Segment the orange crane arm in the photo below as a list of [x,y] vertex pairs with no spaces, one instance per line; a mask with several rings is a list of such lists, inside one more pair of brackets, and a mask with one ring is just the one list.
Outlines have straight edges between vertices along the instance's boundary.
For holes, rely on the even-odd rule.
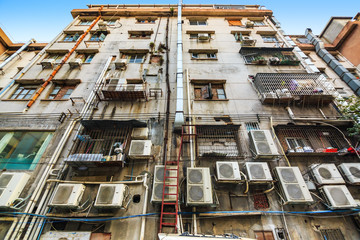
[[80,37],[77,41],[73,48],[67,53],[65,57],[62,61],[54,70],[47,79],[42,85],[36,92],[34,96],[31,98],[27,104],[27,108],[30,108],[42,92],[55,76],[61,68],[66,62],[79,45],[90,31],[100,19],[101,17],[101,11],[103,8],[103,6],[101,6],[99,10],[99,15],[95,20],[89,27]]

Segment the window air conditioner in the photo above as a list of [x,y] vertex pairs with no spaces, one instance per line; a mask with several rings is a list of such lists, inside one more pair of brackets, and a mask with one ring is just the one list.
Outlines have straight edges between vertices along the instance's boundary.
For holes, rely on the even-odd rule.
[[28,174],[24,173],[17,173],[5,172],[1,174],[0,179],[0,206],[1,208],[6,207],[10,207],[12,204],[20,195],[28,181],[30,176]]
[[241,179],[241,177],[238,162],[229,162],[217,161],[216,164],[217,173],[217,177],[218,181],[240,181]]
[[132,132],[131,137],[133,140],[147,140],[148,138],[148,133],[149,131],[147,127],[143,127],[145,128],[133,128]]
[[[162,201],[163,188],[164,170],[165,167],[162,165],[156,165],[155,167],[154,174],[154,178],[152,191],[151,202],[156,203],[161,203]],[[176,188],[177,183],[177,179],[175,178],[167,178],[167,180],[166,184],[169,185],[176,185],[174,186],[166,186],[165,189],[165,193],[174,194],[176,194],[177,186]],[[176,177],[177,175],[177,167],[175,166],[167,166],[167,169],[174,169],[172,170],[168,170],[166,171],[166,175],[170,177]],[[176,201],[176,196],[174,195],[164,195],[164,201],[168,202],[175,201]]]
[[246,162],[245,165],[248,177],[248,180],[251,182],[266,182],[271,181],[273,180],[268,164],[265,162]]
[[257,160],[257,158],[268,158],[272,159],[278,155],[279,155],[277,149],[277,148],[274,142],[271,134],[269,130],[252,130],[249,132],[250,144],[250,149]]
[[123,204],[125,198],[126,186],[125,184],[100,184],[96,199],[94,206],[100,208],[120,208],[124,205]]
[[127,59],[117,59],[119,60],[115,61],[115,69],[120,70],[124,69],[126,67],[127,63]]
[[298,167],[275,167],[275,174],[279,182],[281,191],[285,202],[284,204],[302,204],[314,202],[306,184]]
[[70,184],[60,183],[57,187],[49,205],[55,207],[61,207],[76,208],[78,207],[83,194],[86,187],[82,184]]
[[130,146],[129,153],[129,157],[135,159],[143,159],[150,158],[151,154],[151,148],[152,144],[151,140],[132,140]]
[[213,204],[213,197],[211,179],[210,172],[209,168],[187,168],[187,205],[209,205]]
[[245,25],[247,27],[245,28],[250,28],[254,27],[254,22],[252,21],[247,21]]
[[42,60],[41,64],[43,69],[51,69],[53,68],[55,63],[55,59],[46,59]]
[[321,185],[328,184],[345,184],[345,182],[342,177],[340,173],[336,167],[335,164],[314,164],[310,166],[311,172],[313,176],[317,183]]
[[331,209],[342,209],[353,208],[358,206],[357,204],[350,193],[348,189],[345,185],[335,185],[329,186],[331,185],[325,185],[319,189],[326,201],[328,205]]
[[75,59],[69,62],[69,64],[71,69],[80,68],[83,62],[82,59]]
[[360,182],[360,163],[343,163],[338,166],[338,167],[341,172],[346,179],[351,183],[355,184],[359,184]]
[[201,41],[208,40],[210,39],[210,35],[207,33],[202,33],[198,34],[198,40],[203,40]]

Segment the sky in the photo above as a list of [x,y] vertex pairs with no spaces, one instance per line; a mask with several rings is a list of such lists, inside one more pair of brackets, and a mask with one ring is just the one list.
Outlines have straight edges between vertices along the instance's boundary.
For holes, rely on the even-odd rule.
[[[161,0],[157,1],[151,0],[126,0],[122,1],[106,0],[98,0],[94,1],[90,0],[0,0],[0,27],[3,29],[13,42],[25,42],[33,38],[39,42],[49,42],[67,26],[71,22],[72,18],[70,12],[72,9],[87,8],[87,4],[177,4],[179,1]],[[253,4],[262,5],[274,12],[274,16],[281,22],[281,25],[286,34],[304,34],[306,28],[311,28],[315,34],[320,34],[331,16],[343,16],[354,17],[360,10],[360,0],[303,0],[299,1],[289,0],[221,0],[214,1],[202,0],[193,1],[189,0],[183,0],[183,4],[208,4],[212,3],[221,4]]]

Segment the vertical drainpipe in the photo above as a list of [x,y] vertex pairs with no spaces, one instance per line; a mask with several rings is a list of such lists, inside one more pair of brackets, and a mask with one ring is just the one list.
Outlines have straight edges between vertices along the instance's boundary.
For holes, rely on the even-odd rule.
[[31,39],[13,54],[8,58],[1,64],[0,65],[0,71],[2,71],[5,66],[6,65],[17,56],[30,45],[30,44],[35,42],[35,40],[33,39]]
[[178,34],[177,41],[177,71],[176,75],[177,85],[176,111],[175,115],[174,130],[181,130],[182,125],[184,125],[183,99],[183,67],[182,52],[183,48],[182,37],[182,0],[179,0],[178,8],[178,12],[177,33]]

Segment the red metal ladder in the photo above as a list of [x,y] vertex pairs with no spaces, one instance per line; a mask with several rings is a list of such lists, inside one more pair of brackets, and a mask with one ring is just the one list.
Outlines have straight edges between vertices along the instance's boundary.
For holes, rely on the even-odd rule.
[[[193,136],[196,136],[196,129],[194,133],[185,133],[185,127],[189,127],[189,129],[194,126],[186,125],[182,126],[181,141],[179,149],[179,153],[176,161],[165,161],[164,172],[163,185],[162,200],[160,220],[160,228],[159,232],[162,232],[163,227],[174,227],[176,234],[177,230],[178,220],[178,202],[179,180],[179,167],[180,159],[182,155],[182,146],[184,142],[184,137],[188,137],[189,139]],[[165,192],[166,187],[176,187],[176,193]],[[175,201],[165,201],[165,196],[175,196]],[[176,178],[176,185],[167,184],[171,178]],[[170,171],[176,171],[176,176],[170,176]]]

